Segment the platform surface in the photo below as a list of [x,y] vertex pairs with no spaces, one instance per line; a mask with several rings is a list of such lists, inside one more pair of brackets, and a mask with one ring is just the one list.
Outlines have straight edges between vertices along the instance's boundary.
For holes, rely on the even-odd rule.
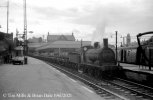
[[124,69],[128,69],[134,71],[138,71],[147,73],[152,74],[153,74],[153,66],[150,71],[148,66],[145,66],[147,67],[140,65],[142,66],[132,64],[120,63],[120,66],[124,67],[122,68]]
[[28,65],[14,65],[8,64],[0,65],[0,100],[103,100],[100,96],[95,93],[91,88],[76,80],[72,79],[44,62],[34,58],[28,57]]

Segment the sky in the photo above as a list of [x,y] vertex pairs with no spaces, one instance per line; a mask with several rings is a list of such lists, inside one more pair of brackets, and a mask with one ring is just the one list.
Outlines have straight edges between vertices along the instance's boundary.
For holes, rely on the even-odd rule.
[[[81,39],[92,41],[102,41],[102,38],[108,38],[112,43],[115,38],[115,31],[118,31],[118,37],[125,37],[129,32],[131,36],[135,38],[135,36],[139,33],[153,30],[153,0],[27,0],[27,27],[28,31],[33,31],[33,33],[28,33],[29,38],[34,36],[39,37],[45,35],[45,38],[48,33],[53,34],[72,34],[73,31],[75,38],[79,40]],[[9,0],[9,32],[16,33],[16,28],[21,33],[23,33],[24,26],[23,23],[23,0]],[[6,32],[7,11],[6,7],[0,7],[0,27],[1,25],[0,31]],[[7,0],[0,0],[0,6],[4,6],[7,4]]]

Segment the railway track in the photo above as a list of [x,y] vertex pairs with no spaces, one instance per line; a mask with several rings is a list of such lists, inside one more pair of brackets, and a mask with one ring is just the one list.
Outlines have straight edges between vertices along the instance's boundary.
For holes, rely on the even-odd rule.
[[151,87],[146,86],[141,84],[136,83],[122,79],[118,78],[114,78],[113,80],[107,80],[105,79],[101,80],[97,80],[88,76],[85,77],[90,78],[91,78],[92,81],[95,81],[96,84],[100,86],[104,87],[112,91],[116,91],[114,92],[117,93],[125,97],[130,99],[131,100],[153,100],[153,88]]
[[[148,100],[153,100],[153,88],[146,86],[136,83],[122,79],[118,78],[117,78],[110,83],[114,85],[115,86],[119,86],[115,88],[117,88],[122,91],[126,90],[124,91],[130,91],[130,93],[128,94],[133,95],[136,97],[140,99],[142,99],[146,98]],[[121,87],[123,88],[120,88]]]
[[153,100],[153,88],[139,84],[125,80],[117,78],[116,78],[112,80],[99,80],[92,77],[84,74],[80,74],[79,72],[73,70],[59,65],[53,64],[52,64],[49,62],[47,62],[48,64],[69,75],[69,77],[72,77],[80,81],[93,88],[97,94],[108,100]]
[[82,82],[95,90],[95,92],[103,98],[109,100],[130,100],[120,95],[118,95],[118,94],[107,89],[102,87],[103,86],[100,86],[95,83],[94,82],[96,81],[92,82],[91,78],[90,80],[86,78],[79,76],[75,73],[68,71],[60,67],[59,66],[59,65],[52,64],[48,62],[47,63],[55,68],[56,68],[61,71],[69,75],[69,76],[74,78]]
[[[74,79],[75,78],[76,78],[80,80],[86,84],[94,89],[97,94],[107,99],[116,100],[128,100],[126,99],[133,100],[153,100],[153,89],[150,87],[149,87],[139,84],[125,80],[117,78],[112,81],[113,80],[97,80],[86,75],[79,75],[79,76],[75,74],[73,74],[74,72],[70,74],[70,72],[67,72],[69,71],[63,69],[60,67],[58,67],[58,69],[63,71],[64,70],[64,72],[65,74],[65,71],[67,71],[66,74],[67,73],[71,75],[75,75]],[[112,90],[114,92],[111,92]],[[110,94],[111,93],[111,96]],[[116,95],[118,96],[115,96]]]
[[85,75],[86,79],[88,79],[94,81],[94,83],[98,84],[97,85],[102,87],[119,94],[120,95],[124,96],[125,97],[130,99],[128,100],[153,100],[153,88],[146,86],[140,84],[125,80],[118,78],[116,78],[112,80],[105,80],[107,79],[103,80],[105,79],[101,80],[98,80],[94,78],[92,78],[89,76]]

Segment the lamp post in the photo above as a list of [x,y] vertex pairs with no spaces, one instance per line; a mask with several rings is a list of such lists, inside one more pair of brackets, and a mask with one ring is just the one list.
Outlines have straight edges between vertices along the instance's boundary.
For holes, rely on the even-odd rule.
[[118,58],[117,57],[118,57],[117,46],[117,37],[118,33],[119,32],[115,31],[116,33],[116,62],[118,62]]
[[[116,30],[114,35],[116,36],[115,43],[115,49],[116,57],[115,57],[117,64],[118,62],[118,54],[117,49],[117,45],[118,39],[117,41],[118,37],[117,39],[118,34],[118,30],[117,32]],[[111,37],[112,39],[112,34]]]

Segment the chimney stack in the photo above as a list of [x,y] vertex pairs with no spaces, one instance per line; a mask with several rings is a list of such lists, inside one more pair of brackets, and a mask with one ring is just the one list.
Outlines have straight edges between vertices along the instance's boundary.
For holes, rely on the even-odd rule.
[[100,48],[99,42],[95,42],[94,44],[94,48]]
[[104,38],[103,41],[104,48],[108,48],[108,38]]

